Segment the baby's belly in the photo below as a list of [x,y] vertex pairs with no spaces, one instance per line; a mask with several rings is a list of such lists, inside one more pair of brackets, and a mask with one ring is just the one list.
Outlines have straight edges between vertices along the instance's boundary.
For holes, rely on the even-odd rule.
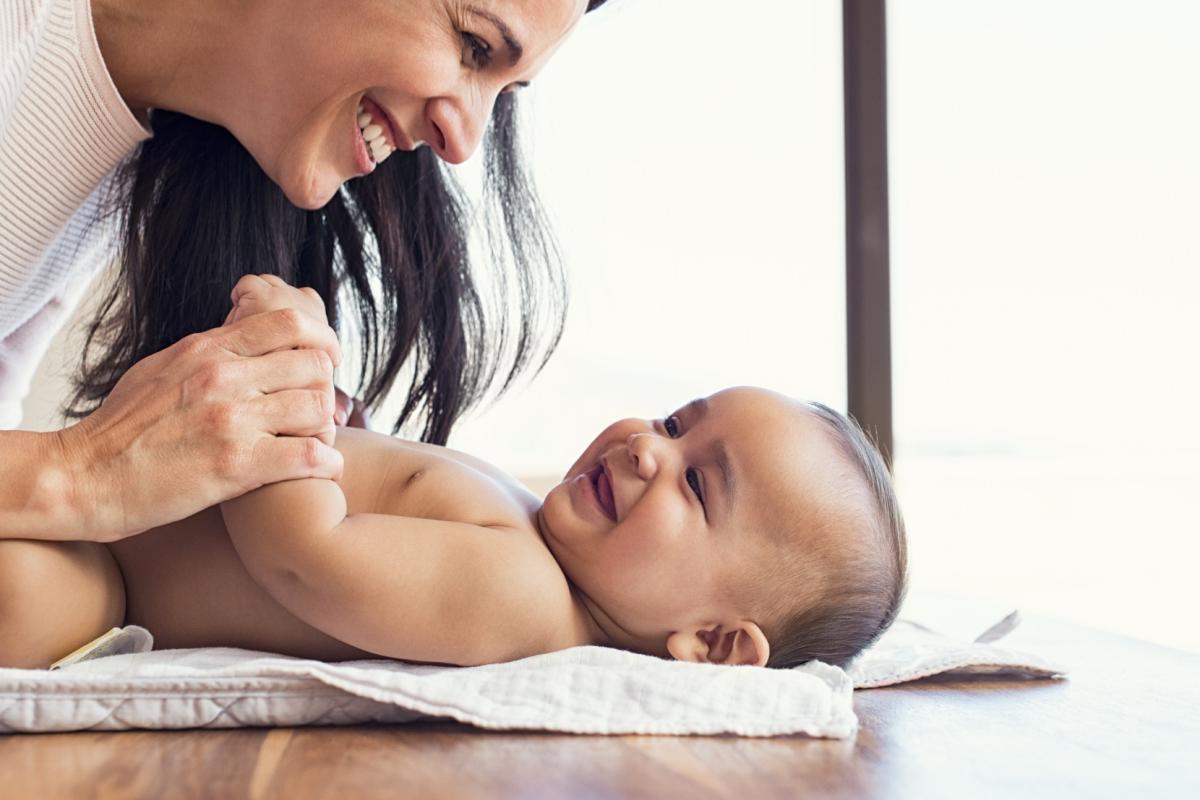
[[329,661],[369,658],[369,654],[345,644],[304,623],[272,599],[246,572],[226,532],[218,507],[212,507],[186,519],[110,545],[124,577],[127,601],[126,624],[142,625],[154,635],[156,649],[220,646],[261,650]]

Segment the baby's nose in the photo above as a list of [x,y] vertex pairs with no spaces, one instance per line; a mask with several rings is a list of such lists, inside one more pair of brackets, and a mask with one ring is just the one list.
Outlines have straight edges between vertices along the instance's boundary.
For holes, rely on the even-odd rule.
[[637,473],[642,480],[649,480],[654,477],[657,469],[657,461],[654,444],[654,435],[646,433],[636,433],[629,436],[626,443],[626,448],[630,459]]

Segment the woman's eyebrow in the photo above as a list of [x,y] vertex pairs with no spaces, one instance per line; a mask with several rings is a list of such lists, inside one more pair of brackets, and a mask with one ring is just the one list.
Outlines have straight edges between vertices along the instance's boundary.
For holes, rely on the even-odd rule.
[[516,38],[512,31],[500,17],[490,12],[475,6],[467,6],[465,10],[492,23],[500,34],[505,44],[509,54],[509,67],[515,67],[523,57],[524,50],[522,45]]

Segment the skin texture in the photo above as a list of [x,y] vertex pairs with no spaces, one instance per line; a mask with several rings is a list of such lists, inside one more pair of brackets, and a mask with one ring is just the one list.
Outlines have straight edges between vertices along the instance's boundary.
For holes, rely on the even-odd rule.
[[[365,94],[386,110],[399,128],[397,145],[406,149],[426,143],[447,163],[462,163],[478,148],[497,96],[533,79],[585,13],[585,0],[255,0],[92,0],[101,49],[123,97],[136,113],[148,108],[166,108],[220,125],[231,131],[297,207],[321,208],[343,182],[361,174],[354,157],[357,107]],[[524,49],[520,61],[512,63],[501,31],[488,17],[501,20]]]

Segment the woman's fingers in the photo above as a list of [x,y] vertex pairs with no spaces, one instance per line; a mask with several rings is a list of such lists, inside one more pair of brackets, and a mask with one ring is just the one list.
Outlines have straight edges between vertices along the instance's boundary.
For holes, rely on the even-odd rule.
[[251,472],[262,482],[245,489],[249,491],[269,483],[300,478],[323,478],[338,480],[342,477],[344,463],[342,455],[339,451],[313,438],[287,437],[264,437],[255,446]]
[[332,361],[326,351],[300,349],[274,352],[255,358],[237,359],[231,365],[237,376],[233,380],[239,380],[247,389],[247,397],[257,394],[267,394],[287,389],[317,389],[330,393],[334,392]]
[[[316,436],[329,446],[333,446],[336,425],[345,423],[338,420],[338,399],[335,393],[332,362],[327,353],[319,350],[288,350],[234,362],[238,372],[244,375],[244,379],[235,381],[263,396],[258,401],[259,413],[265,415],[259,423],[263,430],[275,434],[295,436]],[[320,398],[317,410],[314,406],[314,396]]]
[[329,446],[334,445],[335,429],[333,419],[333,400],[331,392],[297,389],[280,391],[265,395],[246,404],[247,423],[265,433],[279,436],[316,437]]
[[329,325],[293,308],[285,308],[254,315],[240,320],[229,326],[194,335],[211,339],[198,341],[195,346],[217,346],[237,355],[252,357],[285,349],[302,348],[320,350],[327,352],[336,368],[341,362],[341,352],[336,335]]

